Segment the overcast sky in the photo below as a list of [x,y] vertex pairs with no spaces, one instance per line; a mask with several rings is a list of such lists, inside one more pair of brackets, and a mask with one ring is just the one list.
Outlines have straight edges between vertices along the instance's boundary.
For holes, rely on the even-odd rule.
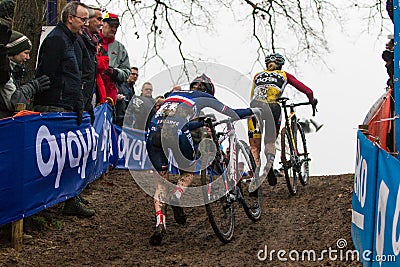
[[[325,57],[331,72],[320,62],[299,62],[297,71],[287,63],[283,69],[293,74],[301,81],[311,88],[319,102],[319,111],[314,119],[324,125],[319,132],[307,135],[309,151],[311,155],[310,171],[311,175],[324,175],[350,173],[354,173],[356,146],[356,136],[357,128],[376,99],[385,92],[387,76],[381,54],[385,46],[389,32],[384,31],[380,37],[377,29],[372,28],[370,33],[366,33],[366,24],[361,21],[362,14],[357,11],[352,11],[344,16],[351,19],[345,24],[345,33],[341,32],[337,26],[328,24],[326,34],[331,52]],[[242,28],[235,27],[233,23],[225,22],[218,24],[218,32],[212,36],[194,32],[185,36],[184,42],[192,42],[193,51],[199,52],[203,51],[205,57],[212,59],[216,63],[228,66],[244,74],[248,73],[252,66],[255,50],[242,36],[246,36]],[[143,62],[144,38],[135,39],[132,29],[121,27],[117,35],[117,40],[121,41],[127,48],[132,65],[141,66]],[[146,73],[140,72],[139,86],[164,69],[159,62],[154,61],[146,67]],[[169,64],[173,66],[180,63],[176,53],[176,47],[167,44],[161,51],[167,57]],[[300,115],[307,117],[311,115],[310,109],[300,110]],[[162,94],[167,88],[155,88],[154,95]],[[247,75],[249,79],[258,71],[263,70],[257,66],[252,73]],[[219,96],[223,102],[232,105],[232,100]],[[288,86],[286,90],[290,95],[294,89]],[[385,26],[391,28],[391,22],[387,19]],[[114,13],[122,14],[122,10],[110,10]],[[96,1],[84,1],[89,4]]]

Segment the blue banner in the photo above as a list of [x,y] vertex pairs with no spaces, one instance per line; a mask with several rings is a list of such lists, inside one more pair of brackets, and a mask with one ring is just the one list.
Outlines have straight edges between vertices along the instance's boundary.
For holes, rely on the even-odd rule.
[[0,225],[23,218],[76,195],[90,182],[96,179],[107,169],[111,146],[112,118],[111,106],[103,105],[96,109],[96,121],[92,127],[88,114],[84,115],[83,123],[78,127],[75,113],[45,113],[38,115],[30,115],[0,120],[0,159],[2,163],[0,167]]
[[371,142],[358,130],[357,139],[357,144],[356,167],[354,182],[354,190],[352,200],[352,221],[351,230],[353,242],[360,255],[360,261],[363,262],[364,266],[370,266],[371,262],[364,259],[363,254],[370,254],[372,257],[373,245],[373,237],[375,222],[375,210],[376,188],[376,184],[378,152],[379,148]]
[[121,169],[144,170],[148,170],[152,169],[152,165],[148,157],[146,147],[145,136],[145,132],[138,130],[124,127],[123,130],[118,126],[114,125],[116,137],[116,144],[115,149],[113,153],[117,156],[116,168]]
[[400,266],[400,261],[399,253],[400,251],[400,224],[399,220],[400,216],[400,182],[399,178],[400,170],[400,161],[383,150],[380,150],[378,160],[378,173],[377,178],[378,186],[377,188],[375,222],[374,247],[373,262],[372,266]]

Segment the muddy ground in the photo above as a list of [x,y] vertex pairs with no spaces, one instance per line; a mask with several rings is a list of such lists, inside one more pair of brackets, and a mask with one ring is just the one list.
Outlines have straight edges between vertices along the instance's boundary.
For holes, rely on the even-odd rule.
[[[128,171],[113,170],[105,177],[98,179],[87,189],[83,191],[82,196],[90,201],[89,207],[94,208],[97,212],[95,216],[89,219],[63,216],[61,212],[62,205],[55,206],[25,220],[25,237],[22,251],[18,252],[13,249],[10,240],[10,229],[6,226],[0,227],[0,266],[362,266],[358,261],[341,259],[339,252],[354,249],[351,237],[351,200],[353,185],[353,174],[314,177],[310,177],[310,184],[305,187],[299,186],[298,195],[294,197],[289,196],[284,179],[280,178],[275,188],[263,183],[263,219],[255,224],[247,218],[243,210],[236,210],[236,227],[233,242],[223,245],[215,235],[208,221],[204,207],[186,208],[188,215],[188,222],[184,227],[175,223],[171,216],[167,218],[167,234],[161,247],[150,247],[148,240],[152,233],[155,222],[152,198],[144,193],[137,185]],[[301,253],[305,250],[312,250],[316,252],[316,260],[301,259]],[[325,254],[320,258],[322,250],[338,250],[336,261]],[[288,261],[279,260],[276,251],[271,254],[272,250],[282,250],[287,253],[281,256]],[[289,255],[296,258],[296,251],[300,254],[300,260],[290,260]],[[340,238],[340,247],[347,242],[345,248],[339,249],[336,244]],[[269,256],[265,259],[265,247]]]

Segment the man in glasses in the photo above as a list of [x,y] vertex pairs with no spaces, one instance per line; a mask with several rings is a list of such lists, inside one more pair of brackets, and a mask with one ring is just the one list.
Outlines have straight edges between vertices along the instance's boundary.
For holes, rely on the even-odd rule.
[[[34,110],[41,112],[76,112],[78,125],[82,124],[82,114],[84,109],[82,89],[82,80],[81,65],[78,63],[82,61],[81,55],[77,55],[75,44],[79,34],[83,32],[88,22],[89,17],[89,13],[86,5],[76,1],[72,1],[65,5],[61,13],[61,19],[56,26],[46,37],[42,43],[39,53],[38,60],[38,66],[36,70],[36,78],[46,74],[50,79],[50,89],[36,94],[34,102]],[[74,215],[82,217],[90,217],[94,215],[95,211],[85,207],[80,197],[76,196],[67,200],[64,206],[63,213],[69,215]]]
[[106,13],[103,18],[103,26],[101,31],[99,34],[101,38],[101,45],[98,54],[98,70],[101,75],[102,81],[104,84],[106,95],[106,99],[113,107],[116,103],[118,92],[118,88],[120,88],[123,82],[125,82],[130,74],[130,65],[127,51],[123,44],[115,40],[115,36],[120,25],[120,23],[118,15],[110,13]]
[[83,31],[88,20],[88,11],[85,5],[76,1],[71,1],[63,9],[61,15],[61,19],[53,30],[47,35],[42,44],[39,52],[38,61],[38,66],[36,70],[36,76],[46,75],[50,78],[51,84],[50,90],[40,93],[35,96],[34,107],[35,111],[44,112],[53,112],[74,111],[77,113],[78,125],[82,123],[83,102],[83,98],[81,89],[82,79],[77,57],[75,52],[74,45],[80,31]]
[[138,68],[136,67],[131,67],[131,72],[126,82],[123,83],[119,89],[117,97],[117,100],[115,108],[116,112],[116,118],[115,122],[118,126],[122,126],[127,107],[128,107],[129,102],[135,94],[135,89],[134,87],[139,75],[138,72]]

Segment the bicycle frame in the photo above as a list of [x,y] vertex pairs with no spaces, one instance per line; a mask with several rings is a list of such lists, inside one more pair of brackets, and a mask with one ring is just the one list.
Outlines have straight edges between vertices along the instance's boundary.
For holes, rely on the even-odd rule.
[[[309,161],[306,143],[306,139],[302,128],[298,121],[295,110],[295,107],[303,105],[308,105],[312,104],[308,102],[287,104],[286,102],[289,98],[278,98],[278,100],[282,105],[285,118],[285,125],[281,131],[281,163],[285,173],[285,177],[288,188],[291,195],[296,195],[297,189],[297,179],[299,179],[302,185],[306,185],[308,182],[309,171],[308,170],[308,161]],[[315,108],[313,105],[313,116],[315,113]]]
[[[222,167],[222,175],[225,187],[226,194],[229,194],[230,189],[229,188],[229,181],[233,181],[236,186],[236,176],[237,172],[236,157],[236,143],[237,139],[235,130],[234,125],[231,119],[226,119],[215,123],[210,127],[212,135],[213,140],[217,148],[217,154],[218,152],[221,158],[224,154],[220,146],[222,142],[228,138],[228,142],[230,151],[228,167],[226,170],[221,162],[222,158],[218,159],[221,161],[218,164]],[[226,124],[226,131],[217,133],[214,127],[221,124]],[[211,183],[208,186],[208,194],[211,195]],[[209,180],[212,182],[213,180],[213,174],[211,171]]]
[[[305,105],[310,105],[310,103],[308,102],[296,103],[292,103],[288,105],[287,105],[286,101],[290,99],[286,98],[279,98],[278,100],[281,102],[283,111],[284,111],[285,122],[285,126],[286,128],[289,132],[291,141],[290,145],[293,147],[291,147],[295,152],[296,156],[298,156],[298,152],[297,145],[295,141],[296,139],[294,135],[295,131],[294,126],[295,128],[298,121],[295,110],[295,107]],[[290,110],[290,114],[288,114],[288,109]]]
[[[221,149],[221,143],[228,138],[230,152],[228,165],[226,169],[223,164],[219,163],[222,168],[222,176],[225,187],[225,192],[226,196],[229,196],[229,192],[232,191],[237,192],[237,171],[237,149],[236,145],[238,140],[236,134],[234,126],[234,121],[231,119],[225,119],[218,122],[213,123],[213,127],[210,127],[212,135],[213,140],[217,148],[217,152],[222,156],[224,153]],[[225,124],[226,126],[224,132],[215,132],[215,126]],[[207,191],[210,197],[211,191],[211,183],[209,183]],[[212,182],[213,180],[213,175],[211,171],[209,181]],[[233,188],[230,188],[229,181],[233,181]],[[248,156],[245,153],[246,160],[249,160]],[[238,196],[239,200],[241,198],[240,193]]]
[[[212,123],[207,120],[206,126],[210,127],[212,140],[217,147],[217,152],[211,164],[201,174],[201,180],[203,185],[207,185],[204,195],[207,199],[205,205],[207,215],[210,223],[217,237],[224,243],[229,242],[233,237],[235,225],[234,220],[235,201],[240,208],[242,206],[247,216],[254,222],[260,220],[261,216],[261,190],[257,187],[260,185],[255,170],[256,166],[249,147],[244,141],[239,139],[236,135],[233,119],[226,119]],[[226,157],[221,148],[221,143],[225,141],[229,141],[228,147],[230,150],[229,158]],[[239,171],[239,161],[243,160],[245,168],[241,171],[247,171],[246,176]],[[215,125],[225,124],[224,129],[220,132],[216,132]],[[251,186],[257,186],[253,191]]]

